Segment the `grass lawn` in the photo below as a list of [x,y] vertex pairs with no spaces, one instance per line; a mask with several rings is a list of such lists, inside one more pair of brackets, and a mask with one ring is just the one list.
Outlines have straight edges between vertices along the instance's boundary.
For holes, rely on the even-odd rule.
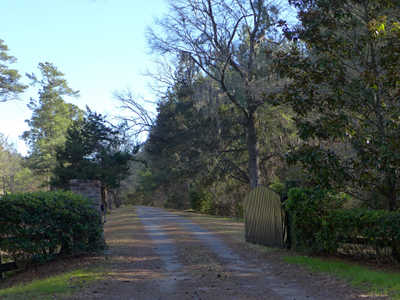
[[30,283],[18,285],[8,288],[0,290],[0,298],[6,300],[27,300],[25,299],[40,300],[55,299],[56,295],[58,300],[59,297],[71,295],[76,290],[83,287],[93,281],[102,279],[104,276],[104,272],[99,268],[95,269],[80,269],[59,275],[55,275],[44,279],[35,280]]
[[344,279],[354,286],[364,290],[370,294],[379,295],[390,295],[394,299],[400,299],[400,272],[395,272],[374,270],[367,267],[354,264],[333,259],[326,259],[303,256],[287,256],[283,259],[289,263],[300,264],[313,271],[328,273],[340,278]]

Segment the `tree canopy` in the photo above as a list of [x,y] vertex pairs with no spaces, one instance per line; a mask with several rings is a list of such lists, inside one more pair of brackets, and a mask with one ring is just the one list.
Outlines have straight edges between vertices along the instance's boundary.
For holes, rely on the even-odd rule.
[[305,143],[293,151],[291,159],[301,161],[313,176],[313,183],[322,187],[343,190],[360,199],[366,199],[365,191],[383,200],[379,206],[394,210],[398,207],[398,197],[400,190],[400,155],[399,151],[400,131],[400,107],[399,103],[400,89],[400,51],[400,24],[398,19],[400,8],[398,1],[361,1],[349,0],[337,1],[332,5],[326,1],[290,1],[299,11],[300,26],[286,30],[287,37],[302,42],[287,55],[283,54],[282,67],[291,81],[287,87],[285,96],[296,112],[296,121],[300,136]]
[[0,194],[3,194],[17,192],[33,191],[39,189],[40,185],[40,180],[34,176],[32,170],[27,166],[26,159],[21,156],[17,151],[14,145],[10,143],[4,135],[0,134]]
[[[128,194],[153,204],[155,199],[170,206],[189,207],[191,201],[203,211],[241,214],[244,194],[260,185],[268,186],[281,193],[283,200],[290,187],[301,186],[320,190],[325,195],[345,195],[341,199],[371,208],[394,210],[400,208],[400,101],[400,0],[339,0],[334,2],[323,0],[289,0],[288,4],[297,12],[297,23],[289,22],[289,17],[279,1],[245,0],[169,0],[169,13],[157,21],[147,35],[149,45],[153,52],[164,59],[167,76],[157,73],[152,80],[161,82],[156,101],[157,114],[153,114],[129,92],[115,93],[120,105],[119,125],[113,125],[108,118],[89,109],[86,114],[67,100],[80,94],[70,87],[63,73],[49,62],[39,64],[40,75],[26,74],[39,93],[28,103],[33,115],[27,122],[30,128],[23,135],[31,150],[26,160],[16,154],[3,141],[0,150],[1,175],[14,176],[13,165],[26,166],[58,187],[66,187],[70,179],[96,179],[101,181],[104,189],[126,188]],[[10,68],[14,60],[4,42],[0,40],[0,102],[16,98],[25,88],[17,71]]]
[[25,90],[27,86],[20,82],[21,76],[18,71],[9,67],[9,65],[16,62],[16,58],[7,54],[9,50],[7,46],[4,41],[0,39],[0,102],[4,102],[13,99]]
[[39,85],[38,99],[31,98],[30,102],[28,106],[32,111],[32,118],[26,121],[31,129],[24,132],[23,137],[30,148],[30,155],[29,159],[31,167],[38,174],[44,175],[49,177],[56,164],[56,149],[63,146],[66,140],[66,131],[74,121],[83,118],[83,112],[76,106],[63,100],[65,96],[78,96],[79,91],[75,91],[69,87],[63,73],[56,68],[53,64],[47,62],[38,64],[41,75],[40,79],[34,74],[29,75],[33,85]]
[[61,187],[68,187],[69,180],[74,179],[81,179],[100,180],[103,186],[108,189],[113,189],[118,188],[122,179],[127,176],[129,168],[128,162],[131,160],[134,149],[129,150],[125,148],[126,144],[123,127],[114,127],[107,121],[105,116],[87,109],[84,119],[75,120],[67,131],[65,145],[57,147],[57,166],[54,171],[53,185]]
[[257,110],[266,104],[272,102],[274,95],[283,82],[273,65],[275,51],[281,47],[282,40],[278,33],[277,28],[279,12],[278,6],[268,1],[218,1],[204,0],[198,1],[186,0],[170,1],[170,14],[158,22],[164,35],[154,31],[149,31],[149,41],[152,48],[160,53],[167,53],[180,56],[195,63],[207,76],[215,81],[228,100],[234,105],[240,114],[242,126],[245,130],[248,159],[248,171],[249,185],[253,188],[259,185],[260,173],[259,138],[256,127],[258,121]]

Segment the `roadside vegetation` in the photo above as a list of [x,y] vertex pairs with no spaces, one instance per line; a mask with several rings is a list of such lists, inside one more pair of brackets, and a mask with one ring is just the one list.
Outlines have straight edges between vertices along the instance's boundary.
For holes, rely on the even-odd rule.
[[400,299],[400,271],[381,270],[364,266],[346,261],[347,262],[331,258],[323,258],[303,256],[286,256],[283,260],[289,263],[301,265],[312,271],[327,273],[346,280],[348,282],[355,287],[360,288],[366,291],[366,293],[373,295],[388,295],[392,297],[392,299]]
[[21,265],[46,262],[59,256],[83,254],[104,250],[105,244],[100,216],[88,199],[70,192],[43,192],[12,194],[8,194],[0,198],[0,237],[0,250],[10,259]]
[[0,298],[6,300],[23,300],[27,299],[38,300],[48,300],[71,295],[74,292],[85,287],[92,282],[103,279],[104,275],[100,269],[88,268],[90,269],[80,269],[58,275],[52,276],[45,279],[34,280],[31,282],[26,284],[22,284],[0,290]]
[[[130,91],[115,93],[116,103],[121,106],[119,115],[112,119],[88,108],[84,111],[66,100],[79,96],[79,92],[70,87],[63,73],[51,62],[39,62],[37,74],[27,74],[28,79],[38,92],[27,104],[33,113],[23,137],[30,148],[25,158],[0,134],[0,205],[4,206],[0,213],[0,250],[13,259],[44,260],[62,252],[87,251],[92,243],[91,227],[80,221],[68,231],[67,225],[76,215],[69,215],[68,208],[78,203],[70,197],[46,196],[30,192],[67,189],[70,179],[100,180],[104,206],[127,204],[144,204],[176,209],[188,209],[207,214],[243,218],[245,196],[257,186],[268,187],[280,195],[282,206],[289,215],[291,246],[295,250],[324,255],[343,255],[399,264],[400,260],[400,54],[400,7],[397,0],[378,1],[339,0],[334,3],[324,0],[291,0],[287,2],[255,0],[170,0],[168,13],[148,30],[148,43],[154,54],[161,58],[160,71],[150,77],[157,87],[156,115],[151,115]],[[11,68],[16,59],[11,56],[5,42],[0,39],[0,102],[12,101],[26,89],[17,70]],[[32,212],[40,209],[39,217]]]
[[[358,259],[353,262],[348,258],[343,258],[328,256],[310,256],[302,255],[297,252],[284,250],[256,245],[249,244],[245,246],[254,251],[265,253],[273,253],[278,254],[284,262],[299,265],[312,272],[325,273],[350,283],[354,287],[363,291],[366,295],[389,296],[393,299],[400,299],[400,270],[396,265],[378,264],[372,260]],[[243,222],[235,220],[213,216],[189,213],[177,211],[173,212],[184,216],[202,226],[223,237],[239,242],[244,243],[244,226]]]

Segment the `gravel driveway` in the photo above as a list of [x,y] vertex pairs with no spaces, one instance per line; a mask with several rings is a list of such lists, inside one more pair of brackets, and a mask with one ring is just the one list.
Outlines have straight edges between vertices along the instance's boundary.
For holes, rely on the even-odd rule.
[[145,300],[168,299],[292,299],[300,300],[307,299],[383,299],[365,295],[351,288],[345,283],[325,275],[313,274],[296,266],[285,264],[280,258],[283,251],[264,251],[256,249],[241,241],[223,233],[230,228],[230,224],[225,223],[227,230],[216,230],[211,224],[186,217],[181,213],[150,207],[138,206],[134,208],[126,208],[111,216],[105,228],[105,235],[110,248],[109,260],[110,270],[107,280],[95,284],[68,299],[141,299]]

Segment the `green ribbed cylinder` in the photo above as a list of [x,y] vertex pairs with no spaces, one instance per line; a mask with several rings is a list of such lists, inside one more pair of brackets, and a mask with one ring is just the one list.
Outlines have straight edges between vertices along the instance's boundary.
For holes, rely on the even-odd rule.
[[244,203],[245,223],[245,235],[246,241],[257,244],[275,247],[284,247],[285,237],[285,231],[284,212],[281,205],[280,196],[271,190],[261,186],[252,190],[246,198]]

